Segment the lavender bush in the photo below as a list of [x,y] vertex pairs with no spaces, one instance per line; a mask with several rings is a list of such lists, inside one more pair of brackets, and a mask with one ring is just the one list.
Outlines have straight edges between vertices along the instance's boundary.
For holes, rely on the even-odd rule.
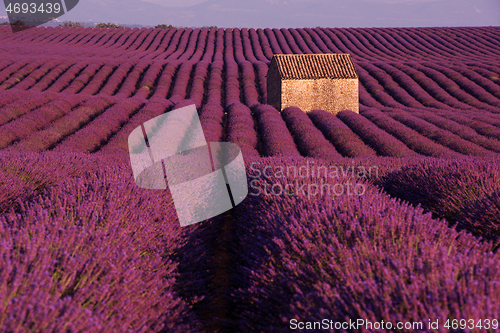
[[[172,261],[169,254],[182,243],[182,233],[175,216],[169,197],[159,192],[145,191],[135,186],[128,169],[109,165],[99,167],[96,173],[86,172],[75,178],[65,178],[59,173],[59,183],[55,186],[43,189],[32,201],[19,203],[15,211],[10,211],[0,216],[0,224],[3,245],[0,250],[5,261],[0,272],[0,279],[4,288],[0,291],[4,308],[0,317],[2,331],[21,332],[30,327],[37,330],[86,332],[163,331],[176,332],[195,331],[201,326],[189,307],[175,292],[177,262]],[[52,163],[57,155],[51,152]],[[127,210],[120,209],[124,204]]]
[[[249,198],[234,210],[234,218],[232,250],[234,263],[231,270],[233,286],[230,299],[234,308],[235,318],[232,328],[236,331],[261,331],[286,332],[290,330],[293,321],[320,321],[325,318],[342,322],[354,318],[364,318],[372,322],[425,321],[428,316],[445,321],[448,317],[469,318],[495,317],[499,310],[498,290],[492,282],[498,280],[500,273],[497,256],[488,251],[488,246],[468,234],[449,229],[445,221],[432,219],[429,214],[423,214],[422,210],[394,200],[367,184],[363,196],[330,196],[326,193],[309,198],[283,195],[277,201],[274,195],[261,195]],[[278,166],[305,165],[305,160],[268,158],[249,175],[256,178],[266,165],[274,169]],[[266,179],[269,183],[285,185],[296,180],[292,177]],[[317,178],[299,179],[299,185],[317,183]],[[347,182],[347,178],[337,178],[332,182],[339,183]],[[439,331],[447,332],[442,326]]]
[[383,186],[386,192],[393,196],[406,200],[415,205],[420,205],[426,210],[431,212],[437,217],[446,219],[452,224],[457,223],[462,227],[475,234],[480,235],[488,239],[498,239],[498,227],[491,227],[499,224],[493,219],[489,222],[487,215],[480,217],[479,209],[484,209],[485,203],[492,203],[491,207],[484,211],[494,212],[496,198],[495,193],[500,187],[500,174],[497,167],[498,158],[494,159],[460,159],[448,161],[444,160],[431,160],[416,164],[411,164],[389,174],[383,179]]

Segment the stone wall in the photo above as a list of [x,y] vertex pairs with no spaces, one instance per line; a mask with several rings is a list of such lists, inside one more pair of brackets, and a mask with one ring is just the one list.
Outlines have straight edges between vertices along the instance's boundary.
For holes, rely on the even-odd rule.
[[[310,79],[306,80],[284,80],[270,86],[268,86],[268,104],[272,105],[280,111],[289,106],[297,106],[306,112],[317,109],[324,110],[335,114],[343,110],[350,110],[359,113],[359,102],[358,79]],[[281,95],[280,99],[277,95]]]

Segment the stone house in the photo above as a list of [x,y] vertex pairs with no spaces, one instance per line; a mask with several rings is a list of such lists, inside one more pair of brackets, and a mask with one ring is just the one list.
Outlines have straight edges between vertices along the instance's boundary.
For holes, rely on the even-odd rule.
[[349,54],[277,54],[272,57],[267,76],[267,103],[273,106],[280,111],[289,106],[297,106],[306,112],[317,109],[321,109],[335,114],[346,109],[359,113],[359,106],[358,75]]

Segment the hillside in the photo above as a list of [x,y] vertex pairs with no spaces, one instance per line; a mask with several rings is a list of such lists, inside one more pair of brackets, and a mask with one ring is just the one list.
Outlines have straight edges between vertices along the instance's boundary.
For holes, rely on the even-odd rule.
[[[439,320],[438,332],[447,332],[446,319],[470,319],[477,332],[497,326],[500,315],[500,116],[500,27],[451,28],[151,29],[34,28],[13,35],[8,27],[0,25],[0,259],[0,293],[4,306],[0,316],[0,331],[22,332],[28,327],[35,331],[108,332],[288,332],[294,323],[333,321],[332,325],[362,318],[369,321],[423,323],[422,331],[429,330],[429,321]],[[238,143],[247,166],[250,194],[239,206],[215,218],[181,229],[169,191],[144,190],[135,185],[128,156],[128,134],[147,120],[191,103],[196,105],[207,141]],[[273,54],[350,53],[359,76],[360,113],[344,110],[335,116],[321,109],[306,113],[293,106],[280,112],[266,103],[266,74]],[[307,176],[278,173],[288,167],[307,168]],[[320,166],[340,172],[334,176],[319,173]]]

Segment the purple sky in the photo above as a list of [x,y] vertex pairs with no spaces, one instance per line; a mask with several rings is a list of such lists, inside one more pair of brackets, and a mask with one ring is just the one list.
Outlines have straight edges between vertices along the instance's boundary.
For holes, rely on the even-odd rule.
[[[70,12],[58,19],[62,21],[69,20],[91,24],[97,22],[111,22],[119,24],[137,24],[147,26],[153,26],[159,24],[171,24],[175,26],[201,27],[202,26],[271,28],[278,27],[405,27],[471,26],[500,26],[500,0],[329,0],[181,0],[80,0],[79,4]],[[0,5],[0,16],[6,17],[4,6]]]

